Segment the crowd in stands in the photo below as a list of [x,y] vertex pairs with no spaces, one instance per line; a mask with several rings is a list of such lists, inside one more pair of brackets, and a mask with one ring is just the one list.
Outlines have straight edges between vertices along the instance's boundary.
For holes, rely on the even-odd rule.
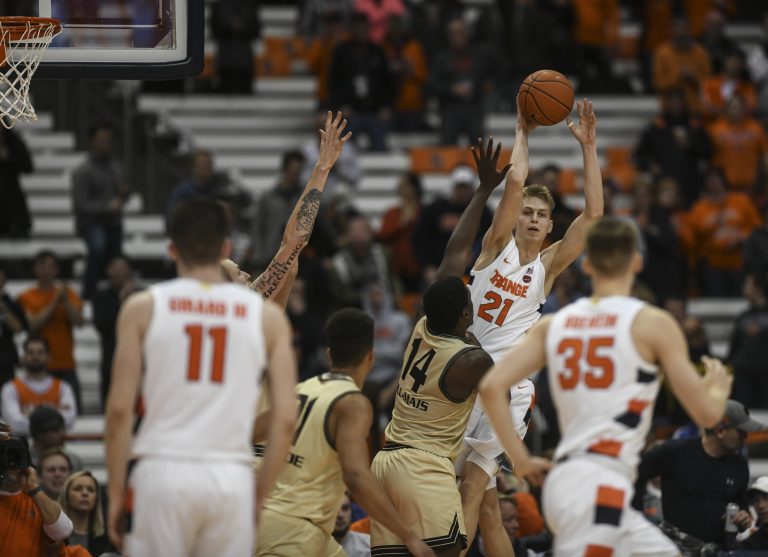
[[[478,182],[472,167],[458,165],[450,174],[450,190],[431,199],[425,195],[422,175],[408,171],[390,185],[398,197],[376,227],[355,204],[355,190],[361,178],[359,151],[387,151],[390,132],[436,131],[441,145],[455,145],[485,136],[488,110],[507,110],[521,80],[533,70],[552,66],[573,77],[579,93],[628,93],[632,90],[612,69],[620,47],[619,20],[628,10],[643,25],[637,48],[643,93],[659,95],[661,111],[646,127],[631,152],[632,180],[605,175],[605,213],[632,218],[641,232],[646,264],[634,289],[637,296],[672,311],[686,333],[693,361],[711,352],[702,324],[685,312],[690,297],[745,297],[750,305],[735,321],[727,359],[736,379],[726,421],[712,431],[687,433],[688,417],[662,393],[656,411],[656,424],[673,428],[682,437],[650,446],[640,467],[636,505],[681,543],[724,543],[721,513],[728,501],[756,508],[756,520],[739,517],[739,544],[746,548],[768,549],[768,476],[750,483],[743,441],[757,427],[745,408],[768,408],[768,196],[768,16],[764,16],[764,40],[746,50],[727,36],[724,27],[745,3],[593,0],[499,1],[480,9],[470,21],[460,0],[303,0],[298,30],[307,43],[306,68],[317,77],[316,110],[343,109],[358,143],[347,145],[330,178],[310,245],[300,256],[299,274],[285,309],[294,328],[294,346],[302,380],[328,370],[321,326],[331,311],[348,306],[363,308],[374,318],[376,360],[364,389],[379,417],[373,422],[371,445],[378,448],[421,292],[431,282],[446,245]],[[101,401],[108,391],[117,313],[126,297],[140,288],[130,260],[122,254],[122,214],[131,193],[112,154],[112,130],[93,128],[88,158],[71,176],[77,232],[85,241],[88,255],[83,290],[79,295],[61,279],[56,253],[41,251],[33,261],[34,285],[14,299],[4,291],[5,271],[0,267],[0,414],[14,431],[29,436],[42,491],[70,517],[73,527],[67,539],[96,556],[112,550],[104,534],[103,489],[77,456],[64,447],[65,437],[82,406],[74,356],[73,328],[83,325],[83,299],[90,301],[101,342]],[[250,203],[217,168],[213,152],[194,152],[189,179],[172,190],[167,208],[196,195],[222,199],[234,208],[251,207],[239,221],[239,260],[248,270],[262,271],[280,245],[283,227],[300,196],[317,156],[317,142],[312,140],[283,154],[274,187]],[[221,0],[213,4],[212,31],[217,43],[217,71],[223,93],[252,93],[255,77],[251,42],[262,33],[255,1]],[[504,471],[498,477],[499,503],[505,528],[518,555],[545,551],[552,544],[537,504],[538,489]],[[0,128],[0,237],[26,238],[32,224],[18,177],[33,170],[34,162],[19,134]],[[564,170],[554,163],[533,171],[528,182],[548,185],[556,201],[550,242],[560,240],[575,214],[565,201]],[[348,498],[340,509],[334,535],[352,557],[367,555],[366,521]],[[543,312],[553,312],[589,292],[577,263],[557,280]],[[552,449],[559,438],[544,374],[536,380],[543,449]],[[702,485],[724,488],[703,504],[689,497]],[[474,256],[493,216],[489,206],[483,215]],[[427,114],[435,106],[441,127],[432,131]],[[28,333],[20,358],[14,336]],[[482,536],[468,555],[483,556]]]

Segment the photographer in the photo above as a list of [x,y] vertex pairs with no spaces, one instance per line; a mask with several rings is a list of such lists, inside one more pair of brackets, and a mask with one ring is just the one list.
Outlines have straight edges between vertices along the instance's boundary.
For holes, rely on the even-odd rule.
[[29,448],[26,439],[11,434],[8,426],[0,421],[0,525],[0,555],[19,556],[56,555],[59,551],[61,541],[66,539],[72,532],[73,526],[71,521],[56,502],[50,499],[42,490],[35,471],[31,466]]

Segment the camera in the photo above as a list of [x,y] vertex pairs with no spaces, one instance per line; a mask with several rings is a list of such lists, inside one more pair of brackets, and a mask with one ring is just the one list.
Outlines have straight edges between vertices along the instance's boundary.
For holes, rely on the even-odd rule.
[[2,479],[8,470],[25,470],[31,466],[31,457],[28,443],[26,438],[15,435],[11,435],[10,439],[0,440],[0,479]]

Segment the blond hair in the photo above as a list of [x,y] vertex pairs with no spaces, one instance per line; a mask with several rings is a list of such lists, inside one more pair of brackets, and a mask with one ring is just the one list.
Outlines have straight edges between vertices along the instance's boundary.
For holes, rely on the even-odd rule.
[[631,221],[615,217],[603,217],[592,224],[587,233],[586,244],[587,258],[594,269],[601,274],[610,277],[624,273],[631,264],[633,256],[638,250],[638,233]]
[[88,477],[94,482],[96,493],[95,503],[93,509],[89,512],[88,521],[88,537],[99,537],[105,535],[105,526],[101,502],[100,484],[90,471],[84,470],[72,474],[68,477],[59,496],[58,502],[65,515],[72,516],[71,508],[68,498],[69,491],[74,481],[75,480],[84,477]]
[[523,188],[523,198],[530,197],[538,198],[546,202],[549,207],[551,214],[555,207],[555,201],[550,191],[546,186],[539,184],[531,184]]

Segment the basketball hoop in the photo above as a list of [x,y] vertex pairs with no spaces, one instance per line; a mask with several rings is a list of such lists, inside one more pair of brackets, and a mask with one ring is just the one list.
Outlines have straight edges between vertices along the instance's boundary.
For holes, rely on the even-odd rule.
[[62,28],[59,21],[55,19],[32,17],[0,17],[0,123],[10,129],[19,121],[35,121],[37,116],[29,98],[29,85],[42,57],[53,38],[61,32]]

